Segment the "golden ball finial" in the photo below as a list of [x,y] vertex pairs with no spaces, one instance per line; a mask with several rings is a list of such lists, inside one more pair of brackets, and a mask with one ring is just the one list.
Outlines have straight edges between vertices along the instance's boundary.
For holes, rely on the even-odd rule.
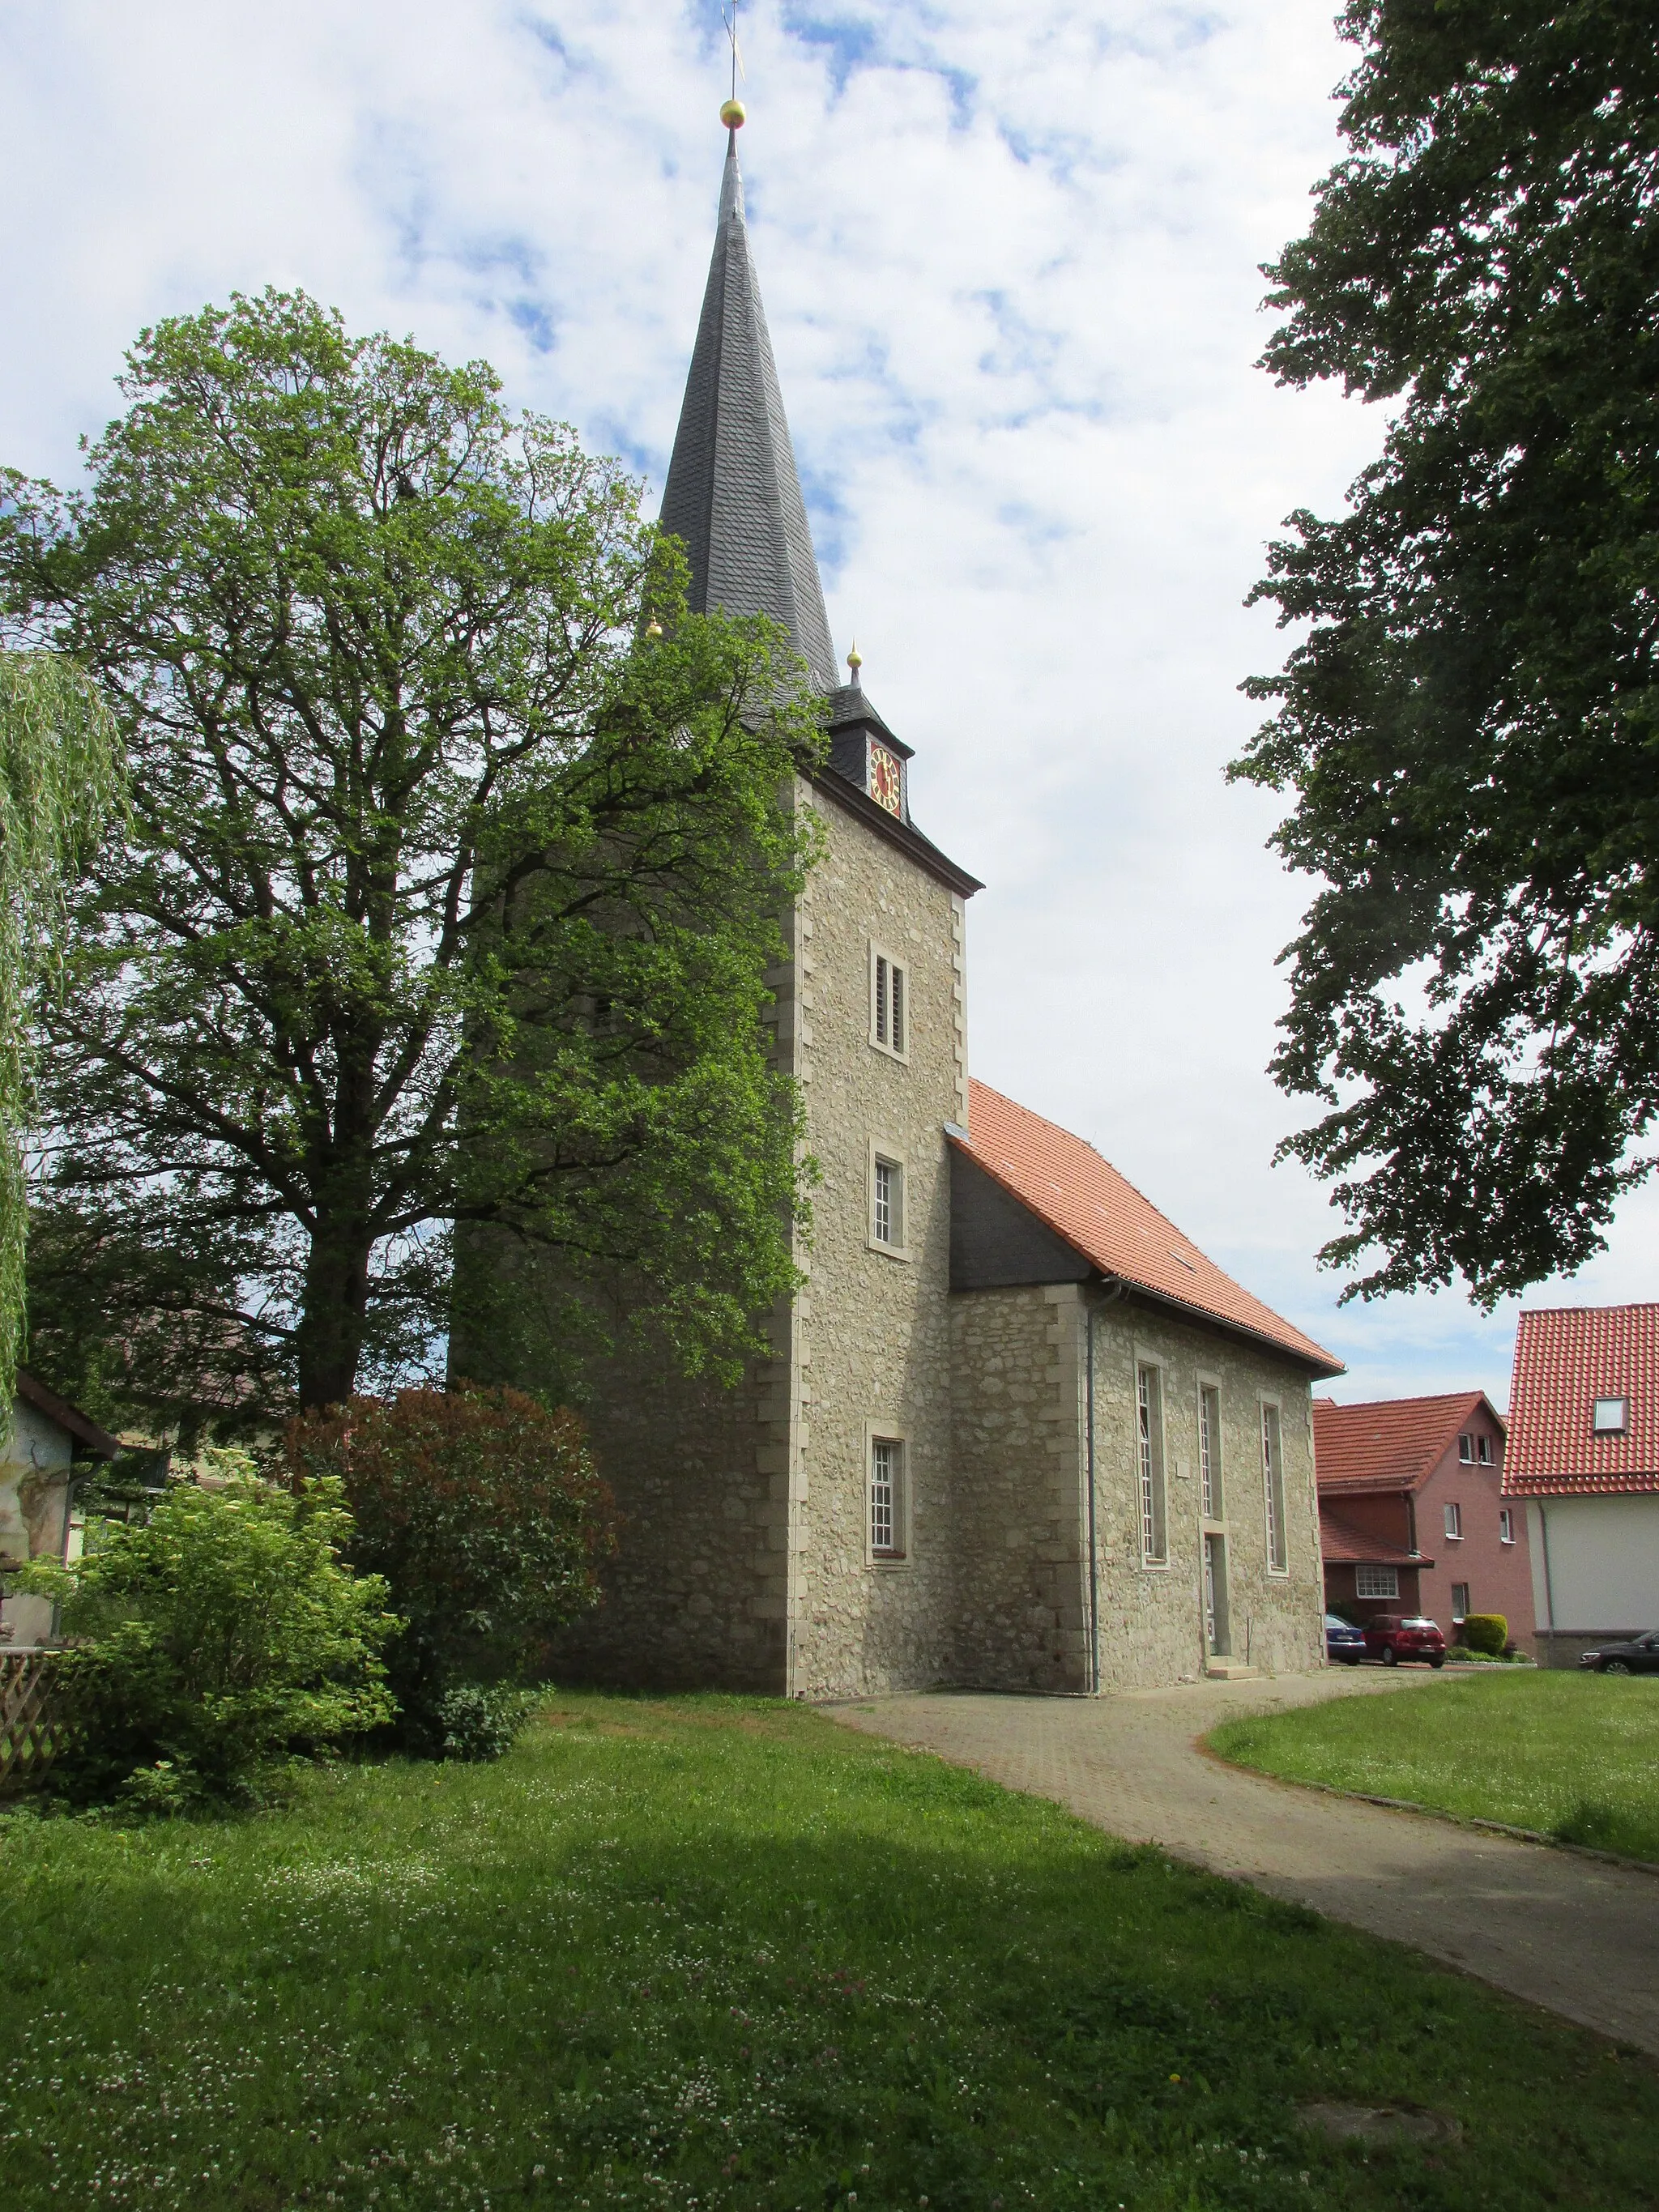
[[743,104],[733,97],[722,105],[720,112],[720,120],[728,129],[734,130],[742,126],[746,119],[746,112]]
[[863,665],[863,657],[859,652],[854,640],[847,656],[847,665],[855,672]]

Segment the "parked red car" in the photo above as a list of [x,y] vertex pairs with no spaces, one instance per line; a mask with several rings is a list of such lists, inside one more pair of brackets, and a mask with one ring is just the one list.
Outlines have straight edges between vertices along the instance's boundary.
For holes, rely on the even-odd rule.
[[1407,1661],[1424,1662],[1437,1670],[1446,1663],[1446,1646],[1444,1636],[1437,1623],[1425,1616],[1374,1616],[1364,1626],[1366,1656],[1391,1667]]

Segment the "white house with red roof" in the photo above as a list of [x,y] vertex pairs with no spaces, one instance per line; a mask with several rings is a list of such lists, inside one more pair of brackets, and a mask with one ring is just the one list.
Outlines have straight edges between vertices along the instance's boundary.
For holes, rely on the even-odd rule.
[[1450,1639],[1468,1613],[1502,1614],[1518,1648],[1533,1648],[1534,1604],[1524,1513],[1500,1494],[1506,1447],[1505,1425],[1482,1392],[1345,1404],[1322,1396],[1314,1400],[1314,1433],[1328,1607],[1360,1625],[1379,1613],[1419,1613],[1435,1619]]
[[[0,1569],[66,1558],[70,1547],[73,1495],[78,1467],[88,1461],[110,1462],[121,1448],[116,1439],[27,1371],[19,1370],[10,1418],[0,1437]],[[20,1594],[0,1598],[0,1650],[23,1650],[45,1643],[51,1633],[54,1609],[49,1598]]]
[[1523,1312],[1517,1330],[1503,1492],[1528,1514],[1540,1658],[1547,1663],[1576,1665],[1578,1653],[1599,1642],[1659,1628],[1659,1303]]

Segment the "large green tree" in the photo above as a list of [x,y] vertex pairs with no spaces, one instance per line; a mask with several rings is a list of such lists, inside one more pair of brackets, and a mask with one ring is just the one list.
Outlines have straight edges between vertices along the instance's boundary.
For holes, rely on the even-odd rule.
[[22,1138],[33,1104],[28,1032],[33,994],[56,981],[68,886],[122,787],[118,735],[106,705],[82,670],[56,654],[0,653],[0,1425],[9,1414],[24,1310],[24,1258],[27,1224]]
[[1581,1263],[1599,1248],[1614,1202],[1654,1165],[1644,1140],[1659,1101],[1659,46],[1650,10],[1616,0],[1353,0],[1341,28],[1361,50],[1340,118],[1351,152],[1320,185],[1312,227],[1267,272],[1286,317],[1265,362],[1288,386],[1331,379],[1390,410],[1384,446],[1336,520],[1296,513],[1257,592],[1304,630],[1282,675],[1245,686],[1278,708],[1233,772],[1296,797],[1276,841],[1287,861],[1324,879],[1289,957],[1293,994],[1273,1070],[1285,1090],[1324,1099],[1328,1109],[1288,1146],[1335,1185],[1349,1227],[1322,1255],[1335,1265],[1371,1260],[1347,1295],[1464,1279],[1480,1304]]
[[72,649],[102,682],[132,757],[132,814],[76,902],[68,990],[47,1009],[48,1206],[102,1255],[129,1307],[158,1280],[163,1347],[192,1331],[252,1384],[264,1360],[306,1407],[337,1402],[429,1343],[447,1322],[449,1239],[470,1224],[551,1255],[560,1280],[653,1318],[685,1364],[733,1358],[756,1313],[793,1281],[789,1234],[799,1202],[798,1101],[766,1062],[763,981],[803,851],[779,787],[818,735],[792,662],[769,626],[685,616],[678,550],[639,522],[639,487],[557,425],[505,412],[487,366],[454,367],[385,336],[359,340],[306,296],[270,293],[145,331],[128,359],[125,411],[89,449],[84,495],[12,478],[0,537],[0,596],[14,636]]

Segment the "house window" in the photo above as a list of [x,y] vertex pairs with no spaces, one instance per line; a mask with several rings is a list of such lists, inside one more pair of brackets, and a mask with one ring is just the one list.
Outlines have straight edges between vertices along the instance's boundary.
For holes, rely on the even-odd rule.
[[1137,1397],[1143,1564],[1161,1565],[1167,1562],[1166,1511],[1160,1375],[1157,1366],[1143,1364],[1137,1369]]
[[1597,1436],[1618,1436],[1626,1433],[1628,1423],[1628,1400],[1623,1397],[1598,1397],[1593,1402],[1593,1433]]
[[908,969],[872,946],[871,969],[871,1043],[902,1059],[908,1054]]
[[1288,1553],[1281,1433],[1279,1410],[1273,1405],[1262,1406],[1262,1448],[1266,1534],[1268,1572],[1282,1574],[1288,1572]]
[[1472,1433],[1465,1433],[1459,1436],[1459,1459],[1462,1463],[1473,1464],[1474,1457],[1474,1443]]
[[1358,1598],[1397,1600],[1399,1594],[1398,1571],[1395,1567],[1360,1565],[1356,1567],[1356,1595]]
[[1462,1534],[1461,1515],[1461,1505],[1455,1503],[1448,1503],[1444,1509],[1444,1533],[1448,1540],[1461,1540]]
[[1454,1624],[1461,1624],[1467,1620],[1470,1609],[1469,1596],[1469,1585],[1466,1583],[1454,1583],[1451,1586],[1451,1613]]
[[899,1163],[878,1155],[872,1162],[871,1235],[874,1243],[896,1250],[904,1249],[904,1170]]
[[1199,1393],[1199,1437],[1202,1516],[1212,1521],[1223,1518],[1220,1416],[1218,1387],[1201,1384]]
[[1476,1438],[1476,1454],[1478,1463],[1484,1465],[1492,1465],[1493,1460],[1492,1438],[1483,1433]]
[[1501,1542],[1507,1545],[1515,1542],[1513,1516],[1511,1509],[1504,1508],[1499,1510],[1500,1538]]
[[874,1437],[871,1442],[869,1480],[869,1524],[871,1555],[873,1559],[897,1559],[905,1557],[904,1518],[904,1445],[901,1439]]

